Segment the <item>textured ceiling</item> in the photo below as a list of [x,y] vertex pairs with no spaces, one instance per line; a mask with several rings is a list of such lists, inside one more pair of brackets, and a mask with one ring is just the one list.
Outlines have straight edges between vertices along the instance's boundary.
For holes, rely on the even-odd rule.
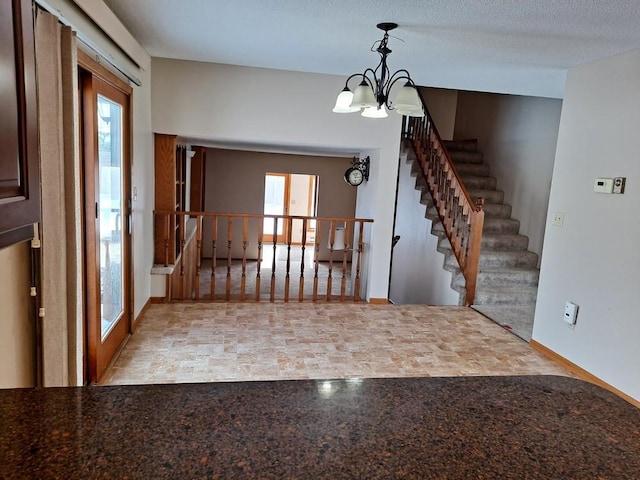
[[383,35],[374,25],[385,20],[400,24],[388,43],[393,52],[389,58],[390,70],[407,68],[418,85],[561,98],[563,94],[566,71],[573,66],[640,48],[640,0],[634,0],[320,0],[104,0],[152,56],[309,72],[347,75],[376,65],[379,57],[369,49]]

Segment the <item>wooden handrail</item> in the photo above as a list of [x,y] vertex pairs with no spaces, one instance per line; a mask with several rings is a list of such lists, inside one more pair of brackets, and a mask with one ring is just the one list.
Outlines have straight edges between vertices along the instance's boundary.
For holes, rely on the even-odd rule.
[[465,305],[474,304],[484,221],[483,198],[472,199],[455,167],[430,114],[423,97],[420,93],[425,113],[425,117],[403,117],[403,136],[409,140],[419,163],[425,180],[446,234],[465,280]]
[[[162,257],[168,267],[169,249],[176,248],[176,267],[169,282],[167,300],[219,300],[260,301],[265,298],[272,302],[279,300],[286,302],[291,300],[360,301],[361,259],[364,246],[364,226],[373,219],[284,215],[240,214],[201,212],[154,211],[156,224],[164,226],[164,238],[160,244],[164,249]],[[337,227],[344,227],[344,249],[334,250]],[[296,245],[293,240],[294,227],[302,228]],[[209,245],[211,258],[203,259],[204,245]],[[297,269],[300,265],[299,282],[291,280]],[[263,274],[268,275],[267,284],[261,284]],[[263,266],[263,260],[271,255],[271,261]],[[201,281],[205,288],[207,281],[211,282],[209,288],[201,289]],[[305,278],[314,284],[305,285]],[[320,233],[326,230],[326,240]],[[266,224],[265,220],[271,220],[272,225]],[[210,275],[206,275],[207,268],[211,269]]]

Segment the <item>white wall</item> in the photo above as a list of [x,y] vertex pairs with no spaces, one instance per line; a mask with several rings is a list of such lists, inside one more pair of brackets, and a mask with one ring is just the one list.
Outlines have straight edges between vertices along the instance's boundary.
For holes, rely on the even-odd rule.
[[451,288],[452,274],[443,268],[445,256],[437,251],[438,237],[431,234],[432,221],[425,218],[426,206],[420,203],[421,191],[415,189],[416,177],[411,175],[411,163],[407,162],[403,156],[400,163],[400,174],[399,178],[395,235],[400,235],[401,238],[393,250],[392,275],[389,297],[395,304],[459,305],[459,294]]
[[505,193],[504,202],[512,206],[512,217],[520,221],[520,233],[529,237],[529,250],[541,256],[547,210],[562,101],[554,99],[470,92],[459,92],[454,137],[458,139],[476,138],[480,149],[484,154],[485,163],[491,166],[491,175],[497,178],[497,188]]
[[134,319],[138,316],[150,297],[150,273],[153,262],[153,248],[149,248],[153,241],[154,180],[152,173],[154,169],[154,149],[151,122],[151,69],[140,72],[141,87],[134,87],[132,106],[133,120],[133,154],[132,177],[133,237],[133,264],[134,304]]
[[[640,224],[638,212],[640,205],[640,87],[640,49],[632,52],[577,67],[569,71],[561,119],[549,207],[533,336],[535,340],[635,399],[640,401],[640,323],[638,319],[638,293],[640,289]],[[624,196],[593,193],[594,178],[627,176],[627,188]],[[580,307],[576,326],[572,329],[562,321],[565,301],[577,303]],[[564,212],[563,228],[552,226],[553,212]]]
[[369,217],[375,220],[367,250],[369,280],[367,298],[386,298],[387,293],[396,173],[400,141],[401,116],[392,114],[386,119],[367,119],[355,114],[335,114],[331,112],[336,96],[345,84],[343,77],[153,58],[152,63],[153,70],[152,95],[153,131],[164,133],[174,133],[185,137],[242,143],[263,143],[310,148],[335,148],[371,156],[371,173],[369,182],[359,187],[356,213],[357,217]]

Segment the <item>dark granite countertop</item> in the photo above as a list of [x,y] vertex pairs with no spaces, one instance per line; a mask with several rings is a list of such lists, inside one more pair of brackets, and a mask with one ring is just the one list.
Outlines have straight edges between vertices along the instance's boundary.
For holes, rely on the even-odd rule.
[[308,479],[326,478],[491,479],[640,479],[640,410],[603,389],[572,378],[548,376],[476,377],[259,382],[0,390],[0,478],[63,479],[249,478]]

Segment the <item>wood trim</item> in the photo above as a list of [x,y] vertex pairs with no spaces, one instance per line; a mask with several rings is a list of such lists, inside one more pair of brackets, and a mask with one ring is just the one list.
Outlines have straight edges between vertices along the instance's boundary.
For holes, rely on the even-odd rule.
[[191,161],[190,210],[204,210],[205,181],[206,147],[196,146],[191,148],[195,153]]
[[532,348],[562,366],[582,380],[599,386],[609,391],[635,406],[635,407],[640,408],[640,401],[635,399],[609,384],[560,355],[547,347],[532,339],[529,343]]
[[84,51],[77,49],[77,61],[78,65],[91,73],[105,82],[111,84],[111,85],[127,95],[132,95],[133,91],[132,87],[127,82],[123,80]]
[[373,223],[374,219],[367,218],[339,217],[311,217],[295,215],[271,215],[257,214],[235,213],[200,212],[193,211],[185,212],[180,211],[156,210],[154,213],[158,215],[188,215],[191,217],[201,216],[206,217],[215,217],[254,218],[277,217],[282,220],[291,219],[295,220],[297,219],[301,220],[305,219],[323,221],[350,222],[355,223],[359,222],[368,223]]
[[370,298],[368,302],[370,304],[374,305],[378,305],[389,304],[389,300],[386,298]]
[[104,384],[104,380],[108,377],[111,370],[115,363],[118,359],[131,337],[133,335],[129,332],[125,337],[104,369],[100,377],[97,381],[92,383],[100,385]]
[[177,151],[179,145],[176,135],[170,135],[154,133],[154,207],[156,211],[165,211],[171,214],[167,216],[154,216],[154,264],[160,264],[171,265],[175,263],[178,255],[176,251],[176,228],[177,224],[173,216],[176,210],[182,210],[182,205],[176,206],[178,183],[178,167],[182,168]]
[[[97,145],[93,133],[95,124],[92,114],[81,114],[82,132],[81,138],[83,183],[84,189],[83,193],[84,201],[83,215],[84,229],[84,264],[83,279],[84,289],[83,293],[85,301],[83,315],[85,323],[86,363],[87,381],[95,381],[98,376],[95,361],[89,360],[97,357],[97,342],[90,340],[98,335],[94,312],[99,310],[97,296],[100,288],[98,283],[99,279],[96,265],[97,251],[95,242],[90,240],[96,237],[95,228],[96,208],[95,204],[96,192],[94,164],[86,159],[94,158],[97,154]],[[93,79],[91,75],[85,74],[80,77],[82,101],[82,110],[86,104],[91,106],[94,93]]]

